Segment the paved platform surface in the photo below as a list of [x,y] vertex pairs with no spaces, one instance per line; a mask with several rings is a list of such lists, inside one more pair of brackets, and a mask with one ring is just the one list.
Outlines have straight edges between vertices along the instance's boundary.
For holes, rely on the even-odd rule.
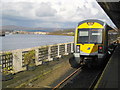
[[118,62],[120,59],[120,43],[116,48],[108,63],[105,68],[102,74],[95,87],[96,88],[118,88],[119,83],[118,76]]

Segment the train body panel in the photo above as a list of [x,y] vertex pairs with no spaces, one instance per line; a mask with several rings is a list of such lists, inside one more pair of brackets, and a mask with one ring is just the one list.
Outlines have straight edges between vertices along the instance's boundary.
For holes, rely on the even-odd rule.
[[[85,44],[84,46],[83,44],[76,44],[77,45],[77,47],[80,47],[80,51],[79,52],[80,52],[80,55],[90,55],[90,54],[95,54],[96,55],[98,53],[98,45],[100,45],[100,44],[95,45],[95,44]],[[95,53],[97,53],[95,54]]]

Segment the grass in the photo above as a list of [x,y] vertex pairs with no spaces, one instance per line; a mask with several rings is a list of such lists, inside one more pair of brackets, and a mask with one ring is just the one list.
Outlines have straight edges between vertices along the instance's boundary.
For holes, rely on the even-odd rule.
[[3,81],[2,83],[2,87],[5,88],[13,88],[17,87],[18,88],[23,87],[29,83],[33,81],[39,79],[37,78],[42,78],[45,74],[49,73],[54,69],[58,67],[58,63],[59,64],[65,60],[66,60],[66,58],[70,57],[68,56],[64,56],[64,57],[58,60],[56,60],[46,63],[43,65],[37,66],[35,70],[33,71],[26,71],[20,72],[15,74],[13,79],[7,81]]

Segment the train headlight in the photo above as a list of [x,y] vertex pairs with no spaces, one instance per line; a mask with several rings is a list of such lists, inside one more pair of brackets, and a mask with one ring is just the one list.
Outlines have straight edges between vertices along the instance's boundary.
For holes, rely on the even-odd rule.
[[98,46],[98,53],[103,53],[103,46],[99,45],[101,46]]
[[91,26],[95,23],[93,22],[87,22],[88,25]]
[[77,45],[76,48],[76,52],[79,53],[80,51],[80,45]]

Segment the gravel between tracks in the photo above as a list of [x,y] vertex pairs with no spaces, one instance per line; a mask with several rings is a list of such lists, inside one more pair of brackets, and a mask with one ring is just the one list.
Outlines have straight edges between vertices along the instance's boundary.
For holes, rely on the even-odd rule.
[[43,76],[45,77],[40,78],[37,80],[33,82],[26,86],[26,88],[53,88],[54,85],[52,84],[56,84],[54,82],[60,78],[67,72],[72,69],[69,63],[69,60],[65,60],[65,61],[59,64],[58,65],[56,69],[54,69],[49,73],[45,75]]

